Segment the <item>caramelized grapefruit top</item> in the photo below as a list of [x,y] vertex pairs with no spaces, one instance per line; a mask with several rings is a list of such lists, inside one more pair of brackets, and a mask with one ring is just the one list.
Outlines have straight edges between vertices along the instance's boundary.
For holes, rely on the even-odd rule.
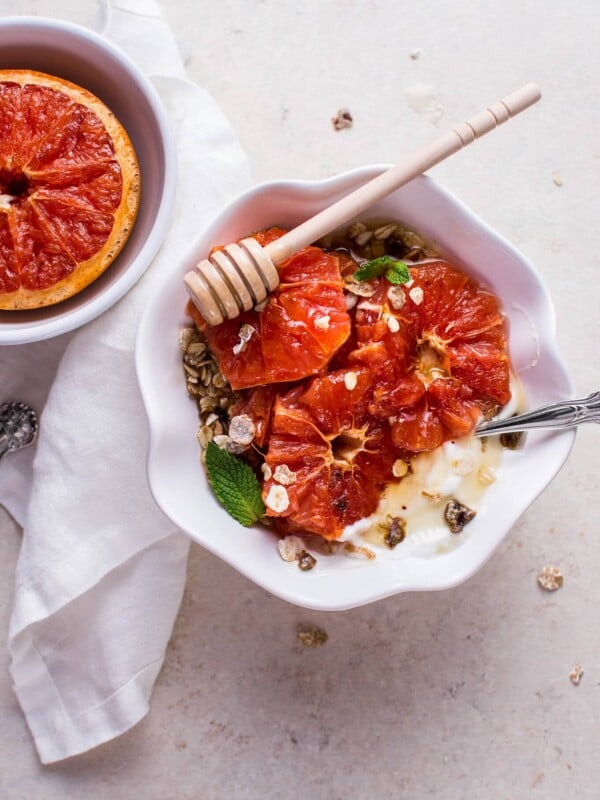
[[82,290],[100,275],[116,257],[126,242],[137,214],[140,196],[140,175],[136,154],[127,134],[112,112],[90,92],[63,79],[30,70],[0,70],[0,309],[15,310],[43,307],[62,301]]

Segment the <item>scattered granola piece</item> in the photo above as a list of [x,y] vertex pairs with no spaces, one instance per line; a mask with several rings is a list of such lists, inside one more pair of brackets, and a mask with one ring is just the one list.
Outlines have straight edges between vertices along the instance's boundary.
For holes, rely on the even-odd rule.
[[489,485],[495,482],[497,477],[496,472],[494,468],[490,466],[483,466],[479,468],[477,475],[478,481],[483,485]]
[[263,475],[265,481],[267,481],[271,479],[272,475],[272,471],[269,465],[265,462],[263,462],[261,466],[261,471]]
[[475,464],[472,458],[465,454],[462,458],[454,460],[452,463],[452,471],[457,475],[461,476],[465,476],[473,472]]
[[349,228],[347,233],[349,238],[354,239],[361,233],[367,230],[367,226],[362,222],[354,222]]
[[476,511],[461,503],[454,499],[447,503],[444,513],[445,520],[451,532],[456,534],[462,532],[464,526],[470,522],[476,515]]
[[254,438],[256,431],[253,420],[247,414],[243,414],[232,417],[229,426],[229,436],[231,440],[237,444],[244,445],[250,445]]
[[353,293],[348,292],[345,296],[345,305],[346,311],[352,310],[356,305],[358,301],[358,297]]
[[376,287],[370,282],[366,281],[362,282],[346,279],[344,285],[344,289],[349,292],[355,295],[367,298],[372,297],[376,290]]
[[308,571],[314,568],[317,562],[316,558],[307,551],[303,549],[298,556],[298,566],[300,570],[304,571]]
[[395,310],[400,310],[404,305],[406,300],[406,296],[404,291],[402,287],[398,285],[394,285],[388,289],[387,296],[392,306]]
[[347,390],[351,391],[356,388],[357,382],[357,376],[356,372],[349,371],[344,374],[344,384]]
[[517,432],[504,433],[499,436],[501,445],[506,448],[512,450],[517,449],[521,441],[523,434],[522,430]]
[[353,123],[353,118],[349,110],[345,107],[338,110],[337,114],[332,118],[332,123],[336,131],[352,127]]
[[424,296],[423,289],[420,287],[415,287],[409,291],[409,296],[415,305],[419,305],[423,302]]
[[324,315],[315,319],[314,327],[319,330],[328,330],[330,323],[330,315]]
[[284,486],[277,484],[270,487],[265,500],[266,506],[276,513],[282,513],[289,507],[289,497],[287,491]]
[[368,560],[372,560],[376,558],[375,553],[371,550],[369,548],[357,546],[349,542],[345,542],[343,548],[345,553],[352,557],[359,558],[365,558]]
[[392,473],[394,477],[399,478],[406,476],[410,468],[410,464],[402,459],[397,459],[393,464],[392,469]]
[[384,536],[384,541],[390,549],[394,548],[405,539],[406,533],[406,520],[399,517],[391,517],[390,524],[388,529]]
[[541,588],[547,591],[555,591],[563,586],[564,578],[559,568],[551,565],[546,565],[540,572],[537,577],[537,581]]
[[359,234],[355,239],[357,245],[362,247],[368,243],[371,239],[373,235],[373,231],[367,230]]
[[392,235],[396,229],[396,223],[390,223],[377,228],[374,232],[374,238],[377,240],[384,241]]
[[421,493],[422,496],[430,500],[434,503],[440,503],[444,498],[444,494],[439,491],[422,490]]
[[410,51],[409,56],[412,60],[418,60],[420,57],[422,53],[422,49],[418,48],[415,48]]
[[323,645],[328,639],[327,633],[323,630],[317,627],[312,627],[308,628],[299,628],[297,632],[297,638],[304,646],[311,647],[317,647]]
[[584,672],[583,667],[578,663],[573,666],[573,667],[569,674],[569,677],[573,685],[578,686],[583,676]]
[[304,552],[304,543],[300,537],[293,535],[289,535],[278,540],[278,550],[282,559],[287,562],[293,562],[297,560],[302,552]]
[[400,325],[397,319],[394,315],[388,314],[385,319],[388,329],[392,333],[397,333],[400,329]]
[[554,184],[558,187],[564,186],[563,185],[563,180],[561,176],[557,171],[553,171],[552,173],[552,177]]
[[273,479],[278,483],[287,486],[296,483],[297,478],[297,474],[291,470],[287,465],[281,464],[276,467],[273,473]]
[[240,329],[238,335],[238,343],[233,348],[233,354],[238,355],[246,350],[249,341],[256,332],[256,329],[252,325],[245,323],[240,326]]

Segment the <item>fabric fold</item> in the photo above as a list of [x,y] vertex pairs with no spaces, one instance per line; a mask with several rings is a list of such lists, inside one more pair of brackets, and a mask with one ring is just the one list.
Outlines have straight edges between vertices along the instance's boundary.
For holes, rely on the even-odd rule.
[[187,81],[172,31],[160,16],[157,3],[146,0],[120,0],[106,6],[106,34],[130,54],[146,72],[162,71],[152,79],[166,108],[176,140],[179,176],[176,205],[170,230],[153,263],[137,285],[111,309],[79,331],[49,342],[4,348],[0,352],[0,381],[3,397],[28,401],[41,411],[40,437],[32,465],[33,447],[6,459],[0,470],[0,500],[25,528],[17,567],[15,597],[9,635],[12,679],[42,762],[47,763],[83,752],[126,731],[147,712],[152,688],[158,675],[183,591],[189,541],[156,507],[146,479],[147,421],[135,374],[134,353],[138,322],[159,277],[177,267],[192,242],[221,206],[248,185],[248,165],[232,129],[214,101],[199,87]]

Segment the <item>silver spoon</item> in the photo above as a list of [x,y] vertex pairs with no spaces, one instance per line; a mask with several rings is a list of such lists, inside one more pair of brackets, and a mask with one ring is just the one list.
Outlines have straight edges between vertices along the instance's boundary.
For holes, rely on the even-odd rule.
[[0,459],[8,453],[15,452],[33,443],[37,435],[38,429],[38,420],[36,412],[24,402],[11,401],[0,404]]
[[496,435],[536,429],[562,429],[574,427],[582,423],[595,422],[600,422],[600,392],[594,392],[586,398],[574,400],[563,401],[548,405],[538,409],[505,419],[486,422],[478,426],[474,433],[478,436]]

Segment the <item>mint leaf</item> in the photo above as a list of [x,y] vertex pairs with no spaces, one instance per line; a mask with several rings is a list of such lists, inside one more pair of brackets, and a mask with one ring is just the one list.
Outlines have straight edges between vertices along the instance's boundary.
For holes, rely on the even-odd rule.
[[247,527],[260,520],[265,513],[265,507],[262,500],[260,487],[257,479],[252,469],[240,459],[225,450],[218,447],[214,442],[209,442],[206,451],[206,464],[209,481],[218,500],[228,513],[241,524]]
[[393,284],[402,284],[407,283],[410,279],[410,274],[407,265],[403,262],[395,262],[394,266],[387,269],[385,273],[385,276],[388,281]]
[[408,267],[404,262],[398,261],[388,256],[383,256],[374,259],[363,264],[353,276],[356,281],[366,281],[384,275],[389,282],[396,284],[407,283],[410,278]]
[[[365,263],[355,272],[353,276],[356,281],[366,281],[380,276],[383,272],[387,265],[387,261],[388,257],[381,257]],[[386,259],[386,264],[380,264],[384,259]]]

